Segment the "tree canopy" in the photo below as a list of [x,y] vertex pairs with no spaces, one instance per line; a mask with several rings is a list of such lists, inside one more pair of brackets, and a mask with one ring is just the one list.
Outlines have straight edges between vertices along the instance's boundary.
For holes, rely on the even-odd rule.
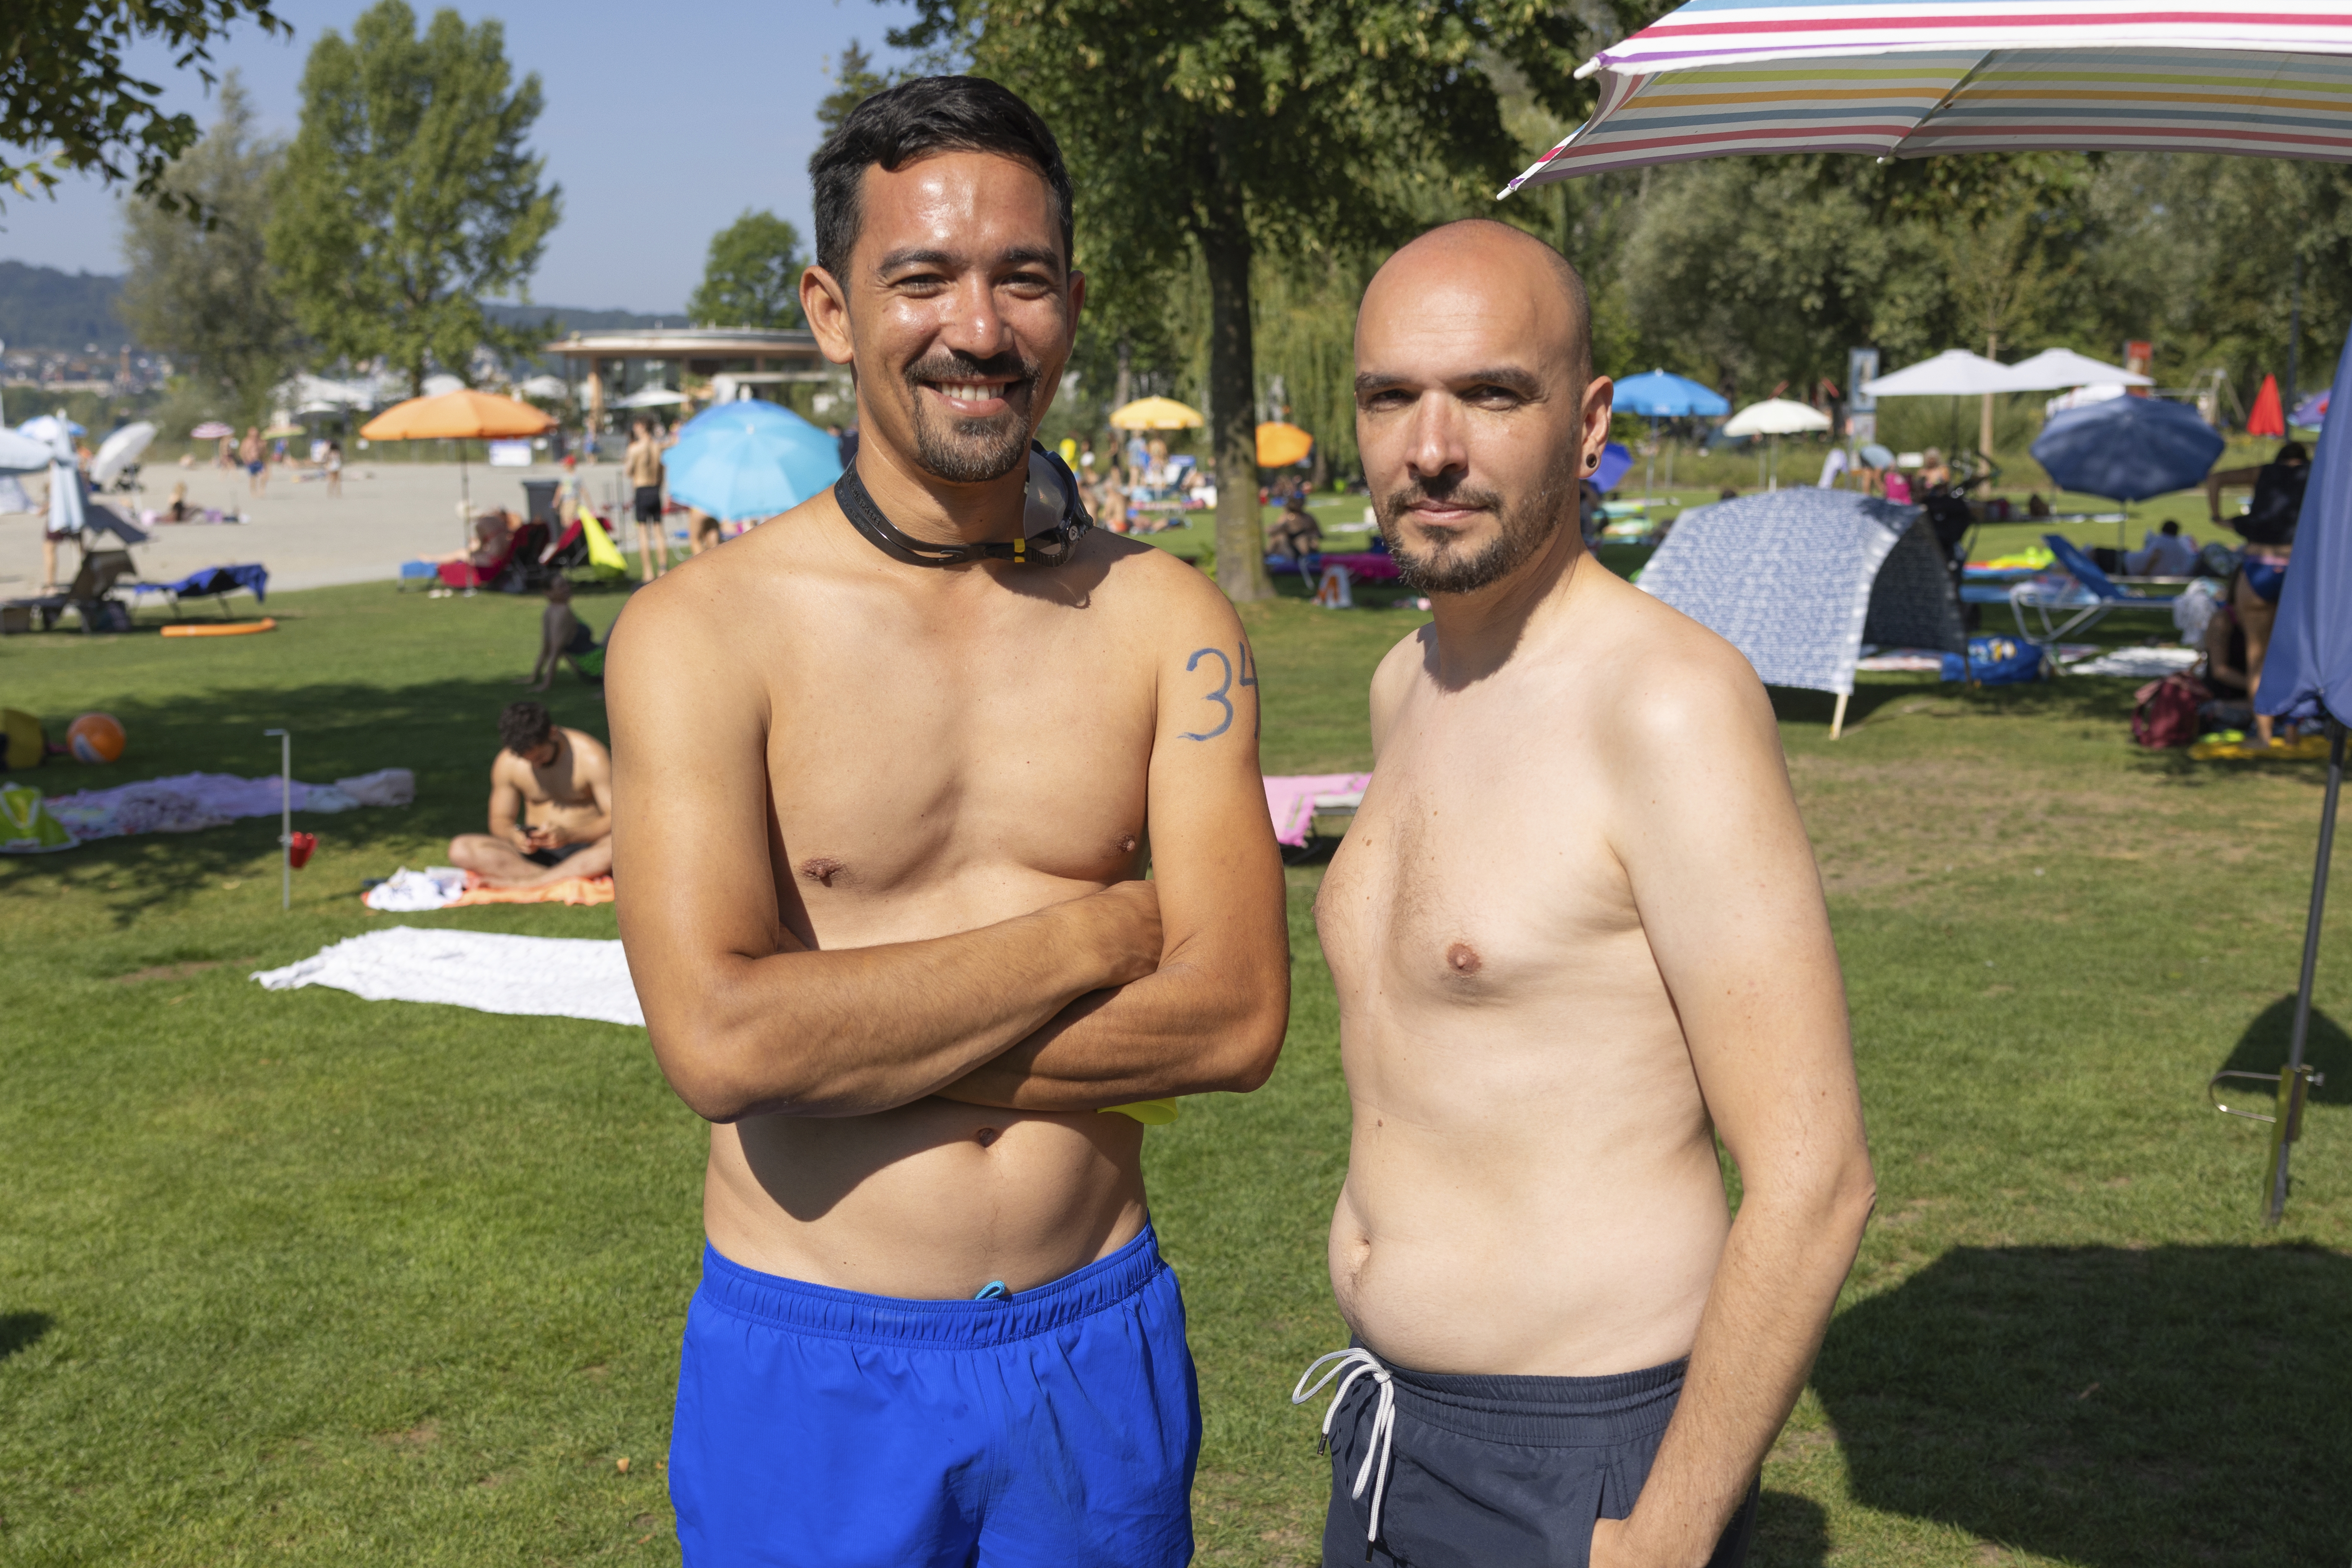
[[1038,109],[1062,142],[1078,193],[1079,260],[1095,280],[1108,319],[1150,310],[1169,277],[1198,261],[1209,302],[1207,399],[1219,478],[1218,577],[1235,600],[1266,598],[1254,439],[1258,401],[1252,301],[1254,260],[1301,258],[1406,238],[1433,204],[1501,184],[1524,156],[1505,125],[1496,73],[1516,70],[1526,92],[1555,111],[1570,112],[1587,95],[1572,78],[1591,18],[1619,24],[1646,8],[1628,0],[1609,0],[1571,10],[1492,0],[1330,0],[1310,6],[1265,6],[1254,0],[1181,0],[1140,9],[1116,0],[919,0],[919,23],[890,37],[895,47],[963,53],[976,73],[1005,81]]
[[815,115],[824,137],[832,136],[859,102],[889,86],[890,78],[872,69],[873,61],[856,38],[850,39],[838,60],[831,65],[828,71],[836,87],[819,102]]
[[690,318],[699,325],[712,327],[795,328],[803,324],[797,294],[799,277],[806,263],[795,226],[770,212],[746,210],[735,222],[713,236],[709,248],[704,277],[687,305]]
[[330,29],[312,48],[303,77],[300,128],[289,151],[269,233],[269,257],[285,279],[302,327],[327,355],[357,361],[383,355],[419,391],[432,367],[468,378],[475,349],[485,345],[527,352],[535,334],[494,324],[481,307],[485,298],[524,289],[560,214],[560,187],[541,184],[545,161],[530,153],[525,141],[543,105],[537,74],[513,84],[500,23],[488,19],[469,28],[455,10],[440,10],[422,34],[404,0],[383,0],[355,21],[350,41]]
[[245,422],[261,413],[271,389],[291,370],[299,350],[299,333],[266,255],[272,186],[284,155],[281,144],[256,135],[251,102],[233,70],[221,84],[218,119],[196,145],[165,171],[158,193],[205,212],[209,225],[193,225],[155,202],[124,204],[123,254],[131,270],[117,308],[140,343],[194,358],[191,382],[202,389],[210,413]]
[[125,68],[124,51],[136,42],[156,40],[173,51],[175,70],[195,69],[210,88],[210,45],[240,20],[290,37],[292,29],[272,11],[272,0],[13,0],[0,14],[0,149],[21,150],[15,156],[0,154],[0,182],[20,193],[56,187],[58,169],[97,173],[108,184],[132,181],[134,193],[173,211],[190,204],[190,192],[166,188],[162,178],[170,162],[195,143],[200,132],[193,115],[164,112],[160,104],[161,85],[134,77]]

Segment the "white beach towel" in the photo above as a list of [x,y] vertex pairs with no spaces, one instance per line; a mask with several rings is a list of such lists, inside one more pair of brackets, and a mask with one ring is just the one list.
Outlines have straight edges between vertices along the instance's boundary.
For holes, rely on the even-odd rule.
[[348,938],[289,967],[254,974],[253,978],[273,991],[321,984],[371,999],[436,1002],[509,1015],[572,1017],[643,1028],[645,1020],[619,941],[540,937],[460,930],[430,930],[402,925]]

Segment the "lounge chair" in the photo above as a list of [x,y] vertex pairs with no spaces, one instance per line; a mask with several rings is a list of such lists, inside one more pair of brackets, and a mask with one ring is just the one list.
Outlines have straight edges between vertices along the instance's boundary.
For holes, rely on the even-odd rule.
[[112,595],[118,583],[136,569],[127,549],[100,549],[85,552],[73,581],[62,592],[7,600],[0,609],[0,631],[30,630],[36,621],[43,631],[50,630],[68,609],[76,612],[84,632],[129,630],[131,606]]
[[265,601],[268,576],[266,567],[257,564],[210,567],[169,584],[139,583],[132,586],[135,593],[157,593],[167,599],[177,619],[186,601],[212,597],[218,604],[224,621],[230,615],[225,600],[229,594],[240,591],[250,592],[257,602]]
[[[2146,595],[2116,582],[2071,540],[2054,533],[2043,536],[2058,567],[2073,580],[2072,584],[2059,589],[2044,580],[2031,580],[2014,584],[2007,593],[2021,638],[2035,643],[2053,643],[2074,632],[2087,630],[2117,608],[2159,609],[2168,607],[2169,601]],[[2026,611],[2034,611],[2042,632],[2038,638],[2027,626]],[[2053,612],[2065,617],[2063,622],[2053,620]]]

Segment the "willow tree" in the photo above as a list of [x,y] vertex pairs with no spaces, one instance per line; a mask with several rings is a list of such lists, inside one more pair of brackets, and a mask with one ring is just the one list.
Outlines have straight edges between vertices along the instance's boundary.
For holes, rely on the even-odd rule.
[[1328,0],[1276,6],[1259,0],[1172,0],[1143,8],[1118,0],[919,0],[919,23],[890,37],[894,46],[968,58],[971,71],[1012,86],[1038,110],[1061,141],[1078,193],[1079,256],[1097,291],[1149,292],[1197,255],[1211,293],[1208,400],[1218,479],[1217,553],[1219,584],[1236,601],[1268,598],[1255,459],[1256,409],[1251,285],[1254,258],[1396,242],[1412,233],[1417,190],[1433,183],[1497,189],[1524,155],[1507,130],[1492,68],[1516,68],[1544,104],[1568,114],[1587,95],[1570,78],[1586,41],[1586,16],[1629,22],[1654,8],[1641,0],[1613,0],[1572,11],[1524,0]]
[[514,83],[497,20],[467,26],[455,10],[440,10],[422,33],[403,0],[383,0],[354,21],[350,40],[329,29],[311,49],[302,79],[299,131],[288,151],[269,235],[269,256],[291,293],[302,327],[329,358],[386,359],[419,392],[431,365],[467,377],[477,347],[528,351],[536,334],[491,323],[481,301],[523,287],[559,215],[560,188],[540,184],[545,163],[524,145],[544,99],[536,73]]

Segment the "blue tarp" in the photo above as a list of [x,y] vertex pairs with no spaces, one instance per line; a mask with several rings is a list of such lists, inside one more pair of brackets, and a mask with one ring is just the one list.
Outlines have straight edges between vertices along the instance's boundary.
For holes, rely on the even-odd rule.
[[[2338,719],[2352,716],[2352,420],[2325,423],[2315,442],[2312,472],[2306,484],[2294,548],[2254,706],[2264,714],[2311,718],[2321,706]],[[2352,338],[2329,393],[2352,388]]]

